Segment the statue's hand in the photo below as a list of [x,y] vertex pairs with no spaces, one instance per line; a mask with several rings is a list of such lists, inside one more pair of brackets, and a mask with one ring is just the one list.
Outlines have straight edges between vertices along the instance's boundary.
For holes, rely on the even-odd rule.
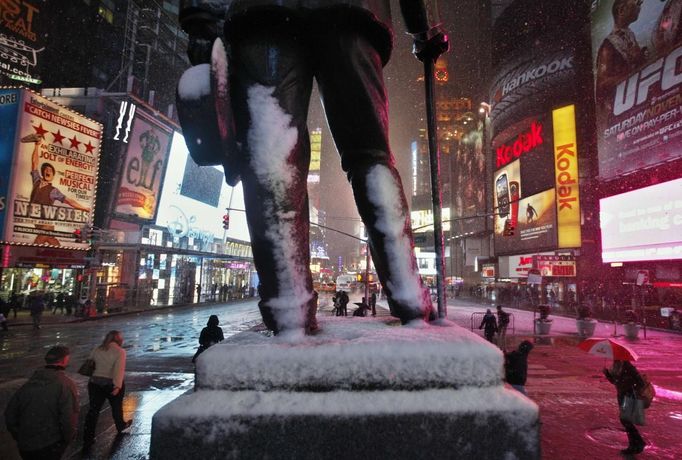
[[208,38],[190,34],[187,52],[190,61],[193,65],[197,65],[211,62],[211,52],[214,41]]
[[439,25],[426,32],[414,35],[413,53],[421,62],[425,62],[427,59],[435,62],[440,55],[449,49],[449,43],[447,33]]

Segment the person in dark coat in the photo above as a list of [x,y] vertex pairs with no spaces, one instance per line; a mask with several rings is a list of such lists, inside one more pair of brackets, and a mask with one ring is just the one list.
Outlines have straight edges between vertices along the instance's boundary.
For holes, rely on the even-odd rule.
[[519,344],[517,350],[505,354],[505,381],[518,391],[527,396],[525,385],[527,380],[528,358],[529,353],[534,347],[530,341],[525,340]]
[[[180,7],[179,22],[189,36],[188,56],[194,66],[211,62],[214,39],[224,36],[229,49],[229,108],[233,115],[239,159],[226,167],[226,173],[242,179],[247,221],[254,250],[253,259],[261,282],[259,307],[265,326],[276,334],[286,330],[315,331],[317,303],[310,269],[309,210],[306,178],[310,161],[307,116],[313,82],[317,83],[331,131],[341,158],[341,166],[350,181],[358,210],[367,230],[371,253],[392,314],[405,323],[430,317],[433,313],[432,303],[419,275],[414,253],[408,203],[388,140],[388,99],[382,69],[390,58],[393,41],[389,0],[362,1],[358,0],[183,0]],[[436,16],[436,1],[404,0],[400,3],[407,31],[413,35],[415,55],[422,61],[433,61],[447,49],[447,38]],[[280,308],[284,298],[288,309]]]
[[339,298],[338,300],[339,304],[338,316],[347,316],[347,306],[350,300],[348,294],[344,291],[340,291]]
[[45,304],[44,295],[40,292],[35,292],[30,296],[29,301],[30,316],[31,316],[33,324],[33,329],[40,329],[40,325],[43,313],[45,309]]
[[497,305],[498,334],[498,346],[504,351],[506,351],[506,333],[510,320],[510,315],[502,309],[502,305]]
[[495,315],[488,308],[483,318],[481,324],[479,325],[479,329],[484,329],[484,334],[486,338],[489,342],[494,343],[494,336],[498,329],[497,325],[497,321]]
[[5,411],[5,419],[8,430],[17,443],[22,459],[49,460],[59,460],[70,442],[74,440],[77,431],[79,408],[78,392],[75,383],[66,375],[65,370],[70,360],[70,352],[66,346],[54,346],[45,355],[45,367],[34,372],[27,382],[12,396]]
[[211,315],[207,323],[207,326],[202,329],[199,339],[199,347],[191,362],[195,362],[198,356],[211,346],[224,340],[224,336],[222,328],[219,327],[219,320],[217,315]]
[[[634,365],[628,361],[620,360],[614,360],[611,370],[604,367],[603,372],[609,382],[616,386],[617,393],[617,400],[620,408],[626,395],[631,395],[644,387],[644,382],[640,374]],[[624,426],[628,437],[628,447],[620,452],[626,454],[636,454],[640,453],[644,450],[646,443],[633,423],[626,420],[620,419],[621,424]]]

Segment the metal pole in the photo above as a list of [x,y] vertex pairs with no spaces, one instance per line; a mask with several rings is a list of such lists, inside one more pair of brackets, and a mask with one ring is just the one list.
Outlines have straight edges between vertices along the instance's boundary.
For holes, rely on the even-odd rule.
[[365,305],[369,306],[369,275],[370,255],[369,242],[367,242],[366,247],[366,259],[365,282]]
[[440,187],[440,171],[435,108],[434,67],[435,60],[426,58],[424,62],[425,92],[429,151],[432,203],[434,226],[434,238],[436,258],[437,286],[437,305],[439,318],[447,318],[447,308],[444,297],[444,247],[442,227],[442,201]]

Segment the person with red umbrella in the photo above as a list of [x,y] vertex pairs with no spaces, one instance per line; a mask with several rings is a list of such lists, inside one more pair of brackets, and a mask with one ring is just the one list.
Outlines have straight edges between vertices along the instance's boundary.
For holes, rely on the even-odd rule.
[[[614,359],[611,369],[604,368],[603,371],[609,382],[615,385],[617,390],[617,398],[620,409],[622,408],[626,396],[634,396],[645,384],[640,374],[634,365],[630,361],[618,359]],[[621,412],[620,420],[626,431],[628,438],[628,447],[620,451],[623,454],[636,454],[640,453],[644,450],[646,443],[633,422],[629,420],[624,419]]]

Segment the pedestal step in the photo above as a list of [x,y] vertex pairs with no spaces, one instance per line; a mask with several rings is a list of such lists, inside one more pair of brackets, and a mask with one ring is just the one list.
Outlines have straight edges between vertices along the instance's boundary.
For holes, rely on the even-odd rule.
[[322,392],[201,391],[180,397],[156,413],[152,425],[151,459],[312,459],[319,460],[360,459],[540,459],[538,407],[516,391],[498,387],[439,390],[355,392],[342,391]]

